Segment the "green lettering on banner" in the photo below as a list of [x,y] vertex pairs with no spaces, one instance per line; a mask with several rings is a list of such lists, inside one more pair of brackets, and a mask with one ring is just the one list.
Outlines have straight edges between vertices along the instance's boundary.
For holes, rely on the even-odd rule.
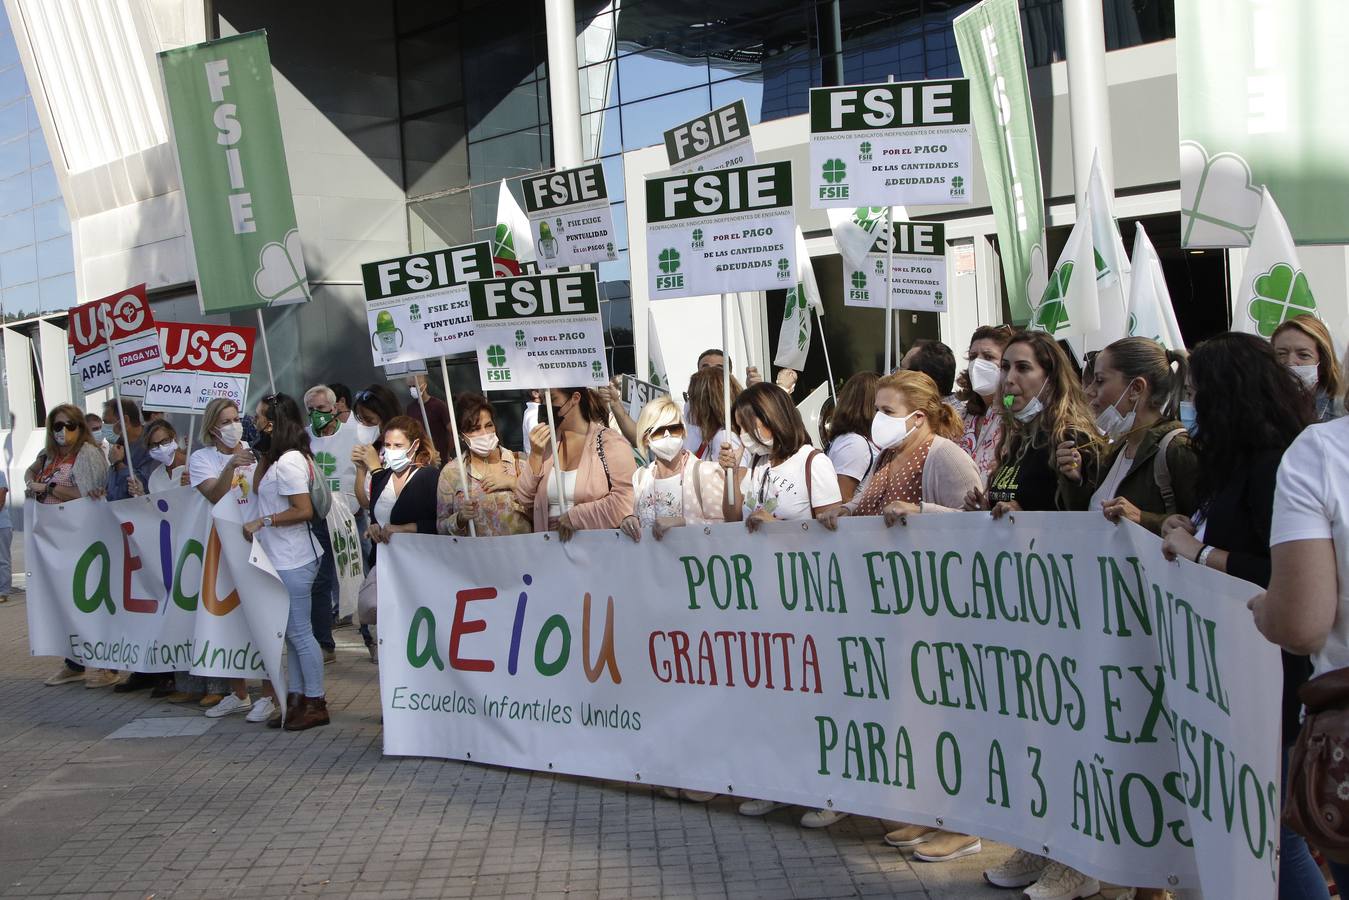
[[421,669],[429,662],[433,662],[438,670],[443,671],[445,667],[437,649],[435,616],[427,607],[418,607],[414,613],[409,627],[406,652],[409,663],[415,668]]
[[648,178],[645,185],[646,210],[649,224],[678,220],[688,220],[740,213],[792,208],[793,203],[791,162],[780,161],[667,177]]
[[[81,556],[75,566],[72,588],[72,595],[76,608],[85,613],[93,613],[101,606],[105,606],[110,615],[115,614],[115,605],[111,595],[110,582],[110,555],[105,545],[101,542],[94,542]],[[88,593],[88,577],[89,569],[96,561],[99,565],[98,582],[92,594]]]
[[[550,677],[558,674],[564,669],[569,658],[571,635],[566,619],[560,614],[554,614],[546,620],[538,635],[535,647],[535,667],[540,674]],[[560,644],[557,655],[551,662],[544,657],[549,639],[554,630],[560,634]]]
[[200,595],[200,579],[197,580],[197,592],[188,596],[184,591],[184,581],[183,576],[184,568],[190,558],[196,558],[200,564],[204,559],[204,549],[199,540],[189,539],[184,543],[175,568],[172,598],[176,606],[191,613],[197,609]]
[[995,738],[990,745],[988,769],[988,774],[989,787],[986,802],[990,805],[995,805],[1010,809],[1010,804],[1006,774],[1006,764],[1000,742]]

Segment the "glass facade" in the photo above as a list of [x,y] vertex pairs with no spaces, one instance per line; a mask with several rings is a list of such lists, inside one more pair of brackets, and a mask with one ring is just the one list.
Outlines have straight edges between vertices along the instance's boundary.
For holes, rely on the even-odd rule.
[[6,322],[35,317],[40,314],[62,312],[75,304],[76,294],[70,224],[5,11],[0,6],[0,312]]

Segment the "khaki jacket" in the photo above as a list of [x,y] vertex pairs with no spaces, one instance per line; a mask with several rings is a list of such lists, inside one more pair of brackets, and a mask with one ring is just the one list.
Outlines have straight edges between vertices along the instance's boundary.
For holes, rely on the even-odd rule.
[[[1166,420],[1156,424],[1148,430],[1116,492],[1116,496],[1125,498],[1141,511],[1141,524],[1153,533],[1160,533],[1161,524],[1168,515],[1162,492],[1156,481],[1156,458],[1160,441],[1168,432],[1182,428],[1177,420]],[[1196,489],[1199,461],[1188,434],[1183,431],[1169,443],[1166,459],[1175,506],[1171,513],[1191,516],[1198,507]],[[1060,495],[1067,509],[1086,510],[1098,484],[1087,483],[1076,485],[1060,478]],[[1124,451],[1125,441],[1121,440],[1106,453],[1100,464],[1100,481],[1104,479],[1115,462],[1117,454]]]

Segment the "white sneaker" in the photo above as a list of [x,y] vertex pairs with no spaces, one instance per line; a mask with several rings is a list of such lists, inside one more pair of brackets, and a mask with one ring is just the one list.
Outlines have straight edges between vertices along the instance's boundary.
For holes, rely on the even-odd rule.
[[804,814],[800,822],[801,827],[814,829],[828,827],[848,816],[849,814],[828,809],[817,809]]
[[84,672],[74,670],[62,663],[60,670],[44,681],[44,685],[49,686],[58,686],[73,683],[84,681]]
[[1099,881],[1056,862],[1051,862],[1038,881],[1025,889],[1024,896],[1030,900],[1078,900],[1100,893]]
[[252,705],[251,699],[247,697],[241,698],[232,693],[228,693],[216,704],[205,710],[204,716],[212,718],[219,718],[235,713],[251,709]]
[[684,790],[680,792],[683,799],[691,802],[700,803],[707,803],[719,795],[714,792],[709,792],[688,790]]
[[252,704],[251,708],[246,717],[246,721],[250,723],[264,723],[276,708],[275,704],[271,697],[265,695],[256,702]]
[[761,817],[789,804],[765,800],[745,800],[738,808],[739,814],[750,817]]
[[985,879],[994,886],[1005,888],[1021,888],[1035,883],[1045,872],[1050,863],[1047,858],[1018,849],[1010,858],[998,866],[984,872]]

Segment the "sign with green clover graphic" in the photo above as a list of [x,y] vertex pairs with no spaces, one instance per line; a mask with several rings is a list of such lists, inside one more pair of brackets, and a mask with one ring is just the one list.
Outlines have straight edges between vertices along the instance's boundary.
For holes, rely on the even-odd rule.
[[593,270],[476,281],[469,288],[480,377],[485,391],[543,388],[599,387],[609,383],[596,277]]
[[1293,317],[1306,314],[1315,315],[1317,307],[1304,271],[1294,269],[1286,263],[1279,263],[1263,274],[1256,277],[1253,284],[1254,296],[1248,301],[1247,310],[1260,335],[1270,339],[1279,325]]
[[614,249],[616,237],[602,163],[594,162],[572,169],[566,169],[524,178],[521,183],[524,199],[524,210],[532,231],[540,270],[548,270],[613,261],[618,258]]
[[790,282],[796,267],[791,162],[776,162],[675,176],[658,176],[647,179],[644,195],[646,200],[649,298],[653,300],[783,288]]
[[1045,331],[1052,335],[1071,326],[1066,300],[1070,283],[1075,266],[1072,261],[1066,261],[1051,273],[1047,287],[1032,316],[1032,327]]
[[953,205],[971,202],[965,188],[972,162],[972,139],[969,82],[963,78],[926,81],[814,88],[810,94],[811,207],[815,208],[856,206],[860,203]]
[[[847,257],[842,257],[845,283],[844,305],[885,309],[884,293],[886,262],[890,258],[891,270],[889,280],[893,309],[944,312],[946,291],[945,232],[943,223],[894,221],[888,238],[884,223],[884,208],[879,208],[880,215],[871,230],[872,242],[862,261],[864,268],[854,268]],[[874,273],[876,289],[868,287],[867,272]],[[887,255],[887,249],[893,245],[893,252]]]
[[474,349],[472,316],[467,285],[472,280],[492,277],[493,269],[490,245],[485,241],[419,254],[362,264],[371,350],[376,364],[381,366],[469,352]]

